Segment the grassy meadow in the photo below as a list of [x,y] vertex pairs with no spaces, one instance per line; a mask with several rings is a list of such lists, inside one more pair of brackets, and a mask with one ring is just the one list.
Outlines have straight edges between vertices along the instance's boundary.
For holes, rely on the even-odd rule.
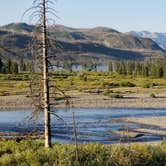
[[[141,77],[120,75],[116,73],[106,72],[75,72],[61,71],[59,72],[54,72],[50,73],[51,84],[54,84],[60,88],[66,91],[81,92],[97,92],[102,95],[109,95],[108,93],[122,94],[143,93],[147,94],[156,93],[161,93],[166,92],[166,79],[164,78]],[[28,74],[1,74],[0,77],[0,96],[19,95],[25,95],[28,90],[30,79],[30,75]],[[112,96],[113,97],[115,95],[110,95],[110,97]]]

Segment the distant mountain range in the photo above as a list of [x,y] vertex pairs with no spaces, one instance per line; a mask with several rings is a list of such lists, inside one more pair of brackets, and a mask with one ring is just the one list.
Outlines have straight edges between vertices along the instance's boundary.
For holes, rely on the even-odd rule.
[[145,31],[139,31],[141,32],[137,31],[131,31],[128,33],[126,34],[130,34],[136,36],[136,37],[149,38],[156,42],[157,44],[165,50],[166,50],[166,33],[153,32]]
[[[98,61],[107,61],[111,59],[116,60],[143,60],[153,58],[166,58],[166,53],[163,44],[156,42],[154,38],[150,37],[141,35],[141,33],[133,31],[129,33],[122,33],[110,28],[104,27],[98,27],[90,29],[78,29],[67,27],[59,25],[49,27],[50,33],[54,36],[56,36],[57,41],[61,48],[62,49],[61,56],[63,60],[70,60],[78,62],[88,60],[100,62]],[[28,59],[32,58],[30,52],[25,51],[29,42],[31,41],[32,37],[32,33],[35,27],[35,26],[24,23],[13,23],[0,27],[0,56],[4,59],[10,57],[14,59],[19,59],[21,58]]]

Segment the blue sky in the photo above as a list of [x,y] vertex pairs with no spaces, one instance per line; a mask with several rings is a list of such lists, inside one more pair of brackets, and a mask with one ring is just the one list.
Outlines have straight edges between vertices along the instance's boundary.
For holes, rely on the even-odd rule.
[[[132,30],[147,30],[155,32],[166,32],[166,0],[58,0],[55,8],[58,12],[60,19],[56,19],[57,24],[62,24],[67,26],[76,27],[87,27],[104,26],[116,29],[120,31],[124,32]],[[21,22],[21,16],[26,9],[31,5],[32,0],[1,0],[0,11],[0,25],[7,24],[13,22]]]

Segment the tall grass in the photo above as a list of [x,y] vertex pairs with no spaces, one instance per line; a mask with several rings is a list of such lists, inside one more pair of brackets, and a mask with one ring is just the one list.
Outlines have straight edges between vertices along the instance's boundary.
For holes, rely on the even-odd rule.
[[146,145],[133,145],[129,148],[128,146],[124,145],[111,145],[93,144],[79,145],[78,150],[79,157],[79,161],[76,161],[75,158],[74,145],[58,144],[54,143],[51,149],[45,149],[43,143],[39,141],[34,142],[30,141],[21,141],[19,144],[14,141],[0,141],[0,165],[5,166],[17,166],[15,165],[22,166],[131,166],[129,165],[136,166],[166,166],[166,145],[165,143],[158,145],[154,146]]

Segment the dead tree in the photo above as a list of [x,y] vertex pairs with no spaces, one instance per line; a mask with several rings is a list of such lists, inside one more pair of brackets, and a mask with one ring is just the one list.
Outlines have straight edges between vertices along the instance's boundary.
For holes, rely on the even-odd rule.
[[56,16],[55,10],[52,6],[54,5],[55,0],[33,0],[33,2],[32,7],[25,11],[24,16],[26,12],[31,12],[30,18],[34,19],[38,18],[37,24],[34,32],[32,41],[29,45],[32,53],[33,58],[34,61],[38,60],[37,68],[36,66],[36,62],[34,62],[34,66],[32,70],[34,74],[35,73],[40,69],[42,73],[42,77],[38,79],[37,78],[37,82],[35,82],[37,76],[33,76],[31,83],[30,82],[31,93],[30,97],[32,97],[34,102],[35,108],[37,110],[42,110],[44,111],[45,123],[45,134],[44,132],[45,140],[45,147],[49,148],[50,146],[51,148],[51,121],[50,117],[51,111],[50,106],[51,108],[50,95],[49,72],[50,63],[49,62],[51,42],[50,37],[48,31],[48,21],[53,20],[47,17],[51,15]]
[[43,60],[43,82],[44,104],[43,102],[44,106],[45,120],[45,147],[50,147],[51,145],[51,135],[50,118],[50,110],[49,99],[49,95],[48,72],[48,62],[47,58],[48,54],[47,49],[47,35],[46,18],[46,0],[42,0],[42,24],[41,22],[42,28],[42,42],[43,56],[42,54]]

